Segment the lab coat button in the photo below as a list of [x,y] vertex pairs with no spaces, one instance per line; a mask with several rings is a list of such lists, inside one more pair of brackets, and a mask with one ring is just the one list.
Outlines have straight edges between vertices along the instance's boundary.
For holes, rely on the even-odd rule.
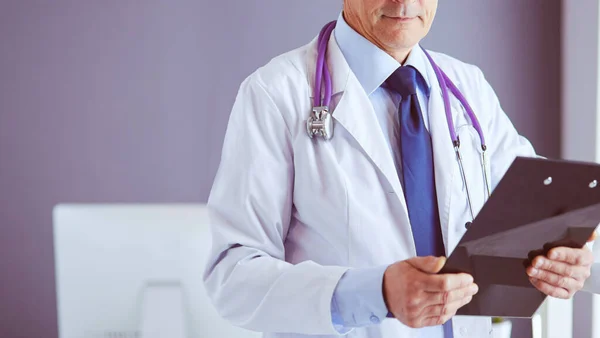
[[377,324],[381,321],[380,320],[376,315],[372,315],[370,318],[370,319],[373,324]]
[[463,336],[467,336],[468,335],[468,331],[466,327],[460,327],[460,331],[459,329],[461,335]]

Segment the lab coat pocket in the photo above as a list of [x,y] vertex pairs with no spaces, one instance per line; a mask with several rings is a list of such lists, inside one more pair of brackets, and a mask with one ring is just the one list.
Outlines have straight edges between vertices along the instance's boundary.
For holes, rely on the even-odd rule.
[[349,168],[345,160],[349,149],[343,136],[343,131],[338,127],[335,137],[328,141],[319,138],[311,139],[305,135],[295,144],[294,155],[294,184],[293,201],[294,207],[292,224],[298,225],[290,227],[290,235],[287,239],[286,244],[290,257],[294,256],[294,262],[310,259],[324,265],[336,265],[343,266],[347,265],[348,220],[348,193],[347,180]]

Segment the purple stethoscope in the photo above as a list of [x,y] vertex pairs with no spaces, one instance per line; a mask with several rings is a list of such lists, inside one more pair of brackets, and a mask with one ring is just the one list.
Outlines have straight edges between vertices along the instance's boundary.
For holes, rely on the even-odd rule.
[[[318,49],[315,79],[314,98],[314,104],[312,112],[306,123],[307,133],[311,139],[316,135],[328,140],[333,137],[333,119],[329,110],[329,106],[332,96],[332,79],[325,59],[327,50],[327,46],[332,32],[336,26],[336,22],[332,21],[324,26],[319,35],[318,42]],[[460,141],[453,122],[450,101],[449,93],[452,93],[464,108],[474,128],[477,132],[479,136],[481,144],[481,166],[482,170],[488,197],[491,193],[487,172],[486,152],[487,148],[485,141],[484,135],[479,122],[473,110],[462,93],[444,72],[438,66],[427,51],[423,49],[435,73],[440,86],[444,103],[445,113],[451,138],[459,166],[462,179],[465,185],[469,207],[472,219],[474,219],[474,212],[472,207],[471,198],[460,151]],[[324,93],[321,92],[324,85]]]

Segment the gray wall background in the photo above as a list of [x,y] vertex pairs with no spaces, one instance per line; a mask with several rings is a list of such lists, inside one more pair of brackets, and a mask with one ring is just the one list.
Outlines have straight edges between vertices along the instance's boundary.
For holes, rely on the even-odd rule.
[[[229,113],[240,82],[254,70],[276,55],[308,42],[326,21],[337,18],[342,0],[258,1],[127,0],[87,1],[1,0],[0,5],[0,337],[57,337],[51,215],[52,206],[61,202],[205,202],[219,161],[223,136]],[[519,130],[532,141],[540,153],[552,157],[559,156],[560,88],[560,0],[496,1],[466,0],[442,0],[434,28],[424,44],[428,48],[444,52],[480,66],[498,93],[505,109]],[[530,336],[526,323],[517,323],[517,338]]]

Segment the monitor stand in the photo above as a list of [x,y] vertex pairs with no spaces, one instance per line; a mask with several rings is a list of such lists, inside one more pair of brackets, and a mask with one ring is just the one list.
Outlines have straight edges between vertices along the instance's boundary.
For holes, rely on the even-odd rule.
[[176,338],[189,338],[187,323],[187,315],[184,298],[184,291],[180,281],[153,281],[145,285],[141,295],[141,304],[139,330],[142,338],[161,338],[165,337]]

